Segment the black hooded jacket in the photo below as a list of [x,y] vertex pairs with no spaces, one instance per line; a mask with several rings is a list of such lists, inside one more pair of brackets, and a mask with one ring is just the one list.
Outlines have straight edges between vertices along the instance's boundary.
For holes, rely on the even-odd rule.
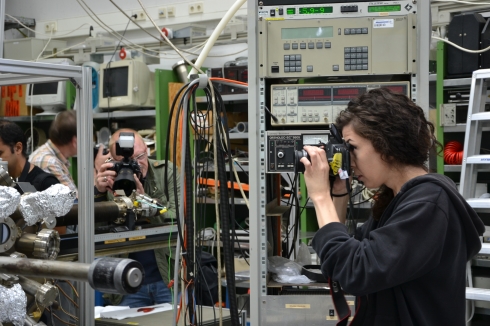
[[321,228],[314,237],[312,245],[322,261],[321,269],[323,274],[340,283],[345,292],[358,296],[367,296],[368,310],[363,325],[465,325],[465,306],[466,264],[481,248],[480,236],[484,231],[484,224],[475,212],[460,195],[452,180],[440,174],[427,174],[408,181],[386,209],[379,221],[370,218],[356,233],[356,237],[350,237],[345,226],[340,223],[330,223]]

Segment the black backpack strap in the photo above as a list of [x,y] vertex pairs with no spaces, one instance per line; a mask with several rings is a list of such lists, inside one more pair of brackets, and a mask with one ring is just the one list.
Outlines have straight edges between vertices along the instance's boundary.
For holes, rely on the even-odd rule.
[[339,283],[335,281],[332,281],[329,277],[328,281],[330,288],[330,292],[334,306],[338,316],[339,320],[337,324],[339,326],[347,326],[348,319],[351,315],[351,312]]

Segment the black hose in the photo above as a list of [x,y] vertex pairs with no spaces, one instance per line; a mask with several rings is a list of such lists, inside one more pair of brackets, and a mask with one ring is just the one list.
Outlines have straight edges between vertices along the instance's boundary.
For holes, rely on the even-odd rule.
[[[227,289],[229,291],[230,313],[232,325],[237,326],[239,325],[238,307],[235,292],[236,294],[235,278],[234,259],[232,243],[230,240],[230,220],[231,218],[229,208],[229,201],[227,185],[227,178],[224,155],[226,154],[225,150],[219,147],[218,148],[218,155],[217,159],[218,165],[218,177],[220,185],[220,203],[219,207],[222,232],[223,248],[226,273]],[[220,139],[220,128],[214,128],[217,132],[216,139]],[[220,116],[213,117],[214,123],[219,123]],[[218,146],[219,142],[217,140],[214,145]],[[233,190],[233,183],[232,185],[232,192]]]

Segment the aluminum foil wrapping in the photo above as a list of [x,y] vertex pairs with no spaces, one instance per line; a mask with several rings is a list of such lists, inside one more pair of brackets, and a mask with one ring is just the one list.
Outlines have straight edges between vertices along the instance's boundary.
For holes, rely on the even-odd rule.
[[74,204],[74,200],[76,197],[76,193],[70,190],[68,187],[61,184],[56,184],[41,192],[25,194],[21,196],[19,209],[22,214],[27,225],[30,226],[35,224],[40,221],[53,217],[57,217],[66,215]]
[[14,326],[23,326],[25,321],[27,300],[26,295],[22,288],[20,284],[15,284],[10,289],[0,285],[0,322],[5,323],[11,322]]
[[20,201],[20,193],[15,189],[11,187],[0,186],[0,221],[14,213],[18,206]]

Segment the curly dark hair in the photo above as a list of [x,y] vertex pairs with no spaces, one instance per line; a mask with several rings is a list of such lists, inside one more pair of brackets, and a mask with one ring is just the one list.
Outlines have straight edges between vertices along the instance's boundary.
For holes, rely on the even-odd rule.
[[[336,120],[336,125],[340,130],[347,125],[351,125],[358,135],[370,141],[374,148],[385,162],[396,167],[409,166],[421,167],[427,170],[425,164],[427,162],[430,149],[440,150],[442,147],[434,135],[435,127],[424,115],[424,111],[405,95],[393,92],[386,88],[376,88],[350,101],[346,109],[340,113]],[[373,217],[378,220],[393,197],[393,191],[385,186],[379,188],[373,208]]]

